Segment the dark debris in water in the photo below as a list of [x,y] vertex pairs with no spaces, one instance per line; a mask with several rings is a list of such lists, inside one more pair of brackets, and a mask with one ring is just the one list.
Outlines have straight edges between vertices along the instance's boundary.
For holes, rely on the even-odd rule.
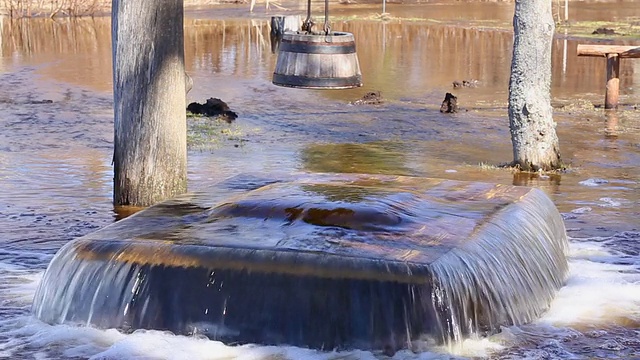
[[599,27],[601,28],[598,28],[592,32],[592,35],[618,35],[618,34],[614,29],[603,27]]
[[33,105],[48,104],[52,104],[54,100],[46,99],[39,99],[35,100],[29,99],[25,101],[17,101],[13,99],[9,98],[0,98],[0,104],[7,104],[28,105]]
[[457,97],[450,93],[446,93],[445,98],[442,103],[440,110],[441,113],[454,113],[458,112],[457,99]]
[[187,110],[191,113],[197,115],[203,115],[209,117],[215,117],[226,122],[230,123],[238,117],[237,112],[231,111],[227,103],[218,98],[208,98],[206,102],[202,104],[197,102],[193,102],[188,105]]
[[473,79],[465,80],[467,79],[459,81],[460,80],[453,81],[452,86],[453,84],[453,88],[474,88],[478,86],[479,82],[478,80]]
[[361,98],[357,100],[350,102],[351,105],[375,105],[382,104],[384,101],[381,95],[381,91],[374,91],[366,93],[362,98]]

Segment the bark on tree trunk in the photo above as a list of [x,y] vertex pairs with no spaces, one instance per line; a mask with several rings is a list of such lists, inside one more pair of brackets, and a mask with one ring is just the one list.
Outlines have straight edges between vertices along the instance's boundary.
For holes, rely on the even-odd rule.
[[550,100],[551,68],[551,57],[552,41],[555,28],[552,13],[551,0],[516,0],[513,24],[514,28],[514,41],[509,90],[509,105],[508,109],[513,147],[514,165],[526,171],[531,171],[556,169],[561,166],[559,146]]
[[183,0],[128,1],[124,0],[114,0],[112,6],[112,32],[115,133],[114,146],[114,205],[148,206],[186,191],[186,114],[183,22]]

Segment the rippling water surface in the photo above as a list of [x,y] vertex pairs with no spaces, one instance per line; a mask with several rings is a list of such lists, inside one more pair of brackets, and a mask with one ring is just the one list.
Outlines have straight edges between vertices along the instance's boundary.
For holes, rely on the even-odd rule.
[[[242,8],[228,6],[187,14],[185,34],[187,69],[195,81],[188,101],[199,101],[218,96],[240,115],[234,124],[204,124],[190,120],[189,188],[196,191],[229,176],[244,172],[345,172],[399,174],[535,186],[545,190],[562,212],[570,238],[570,277],[545,315],[533,324],[508,328],[487,339],[470,339],[455,348],[435,349],[424,346],[395,354],[395,359],[490,357],[508,359],[541,359],[640,358],[640,114],[640,61],[621,62],[621,111],[609,115],[591,105],[603,103],[605,68],[601,59],[575,57],[576,40],[559,38],[554,42],[552,94],[562,154],[570,169],[561,175],[523,176],[486,166],[511,160],[506,104],[512,34],[479,26],[463,26],[462,19],[510,21],[511,5],[482,3],[471,5],[389,5],[387,11],[405,16],[442,19],[441,24],[412,21],[368,22],[336,21],[333,28],[354,33],[365,85],[362,89],[328,92],[277,88],[269,82],[276,61],[269,44],[268,14],[259,11],[250,18]],[[80,19],[0,20],[0,357],[19,358],[262,359],[362,359],[385,358],[383,354],[364,352],[323,353],[292,347],[230,346],[196,337],[187,338],[154,331],[142,331],[127,335],[111,330],[45,325],[29,315],[35,288],[53,254],[66,242],[114,222],[118,215],[111,204],[112,170],[112,116],[110,30],[108,18]],[[623,1],[619,10],[609,10],[608,5],[587,5],[571,13],[580,19],[639,17],[640,9]],[[445,116],[437,111],[446,91],[458,95],[462,112]],[[375,106],[352,106],[347,104],[371,90],[380,90],[386,102]],[[361,6],[337,8],[337,15],[370,14],[379,9]],[[453,91],[451,82],[464,79],[478,79],[478,87]],[[245,18],[234,20],[217,20],[238,14]]]

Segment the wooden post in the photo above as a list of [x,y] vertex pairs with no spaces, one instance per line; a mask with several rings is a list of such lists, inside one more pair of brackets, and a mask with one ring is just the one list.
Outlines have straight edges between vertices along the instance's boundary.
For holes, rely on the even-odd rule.
[[618,104],[619,96],[619,81],[620,83],[619,74],[619,58],[618,54],[607,54],[607,78],[605,96],[605,109],[613,109],[617,108]]
[[636,46],[606,45],[591,45],[579,44],[577,47],[577,56],[607,57],[606,71],[607,75],[605,94],[605,109],[613,109],[617,108],[619,99],[620,67],[620,58],[640,58],[640,47]]
[[288,31],[295,32],[301,30],[302,20],[300,15],[290,15],[288,16],[272,16],[270,24],[271,30],[270,34],[271,48],[272,53],[276,54],[278,52],[279,46],[281,42],[283,34]]
[[291,15],[287,16],[272,16],[270,24],[271,24],[271,34],[275,36],[281,36],[287,31],[299,31],[301,27],[302,20],[300,15]]
[[186,191],[186,111],[183,25],[183,0],[128,1],[124,0],[114,0],[112,4],[112,46],[114,97],[114,205],[148,206]]

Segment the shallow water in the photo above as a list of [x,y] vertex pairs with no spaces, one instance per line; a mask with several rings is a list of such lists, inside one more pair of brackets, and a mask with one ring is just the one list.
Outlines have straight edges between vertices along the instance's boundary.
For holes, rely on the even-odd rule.
[[[479,356],[510,359],[527,358],[640,358],[640,223],[640,112],[632,107],[640,102],[640,61],[622,61],[621,102],[625,105],[615,118],[590,105],[602,104],[605,71],[602,59],[575,57],[576,40],[558,38],[554,43],[552,95],[563,157],[570,167],[566,174],[546,176],[515,176],[509,172],[478,165],[506,162],[511,158],[506,104],[512,34],[504,31],[491,31],[482,26],[460,26],[458,18],[509,21],[511,8],[504,4],[388,6],[388,12],[409,12],[415,17],[447,19],[442,25],[416,22],[336,22],[333,29],[354,32],[365,85],[362,89],[328,92],[285,89],[269,84],[275,58],[270,49],[267,15],[258,11],[250,18],[220,21],[219,17],[245,13],[242,8],[228,6],[187,14],[185,38],[187,70],[195,80],[188,101],[203,101],[209,97],[221,97],[240,116],[234,124],[220,124],[213,143],[195,144],[189,152],[189,189],[201,189],[216,181],[241,172],[303,171],[402,174],[536,186],[547,192],[563,214],[570,238],[570,278],[542,319],[528,326],[508,328],[487,339],[471,339],[452,349],[419,348],[394,355],[397,360]],[[124,335],[115,331],[45,325],[28,315],[36,284],[55,251],[67,242],[113,222],[117,215],[111,205],[112,107],[109,19],[34,19],[12,24],[1,20],[0,67],[0,235],[0,356],[12,358],[155,358],[352,359],[385,358],[368,352],[322,353],[297,348],[249,346],[228,347],[216,342],[150,331]],[[464,111],[451,116],[438,113],[444,93],[452,90],[452,80],[478,79],[479,87],[454,91]],[[639,17],[640,8],[623,3],[624,12],[607,10],[607,5],[590,4],[574,15],[583,18]],[[387,102],[377,106],[348,106],[368,90],[380,90]],[[336,9],[336,14],[376,12],[374,7]]]

